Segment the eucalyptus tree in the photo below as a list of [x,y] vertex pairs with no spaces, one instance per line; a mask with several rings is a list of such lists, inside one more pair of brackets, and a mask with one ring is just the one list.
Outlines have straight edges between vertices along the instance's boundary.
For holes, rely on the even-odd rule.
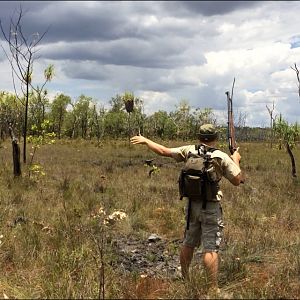
[[111,106],[111,108],[107,110],[107,111],[104,116],[104,130],[106,135],[109,135],[115,138],[126,136],[128,132],[126,124],[128,123],[128,117],[125,111],[124,102],[122,95],[117,94],[117,95],[111,98],[109,102]]
[[61,139],[61,136],[63,124],[65,117],[67,113],[67,107],[71,102],[71,97],[63,94],[62,93],[60,94],[55,96],[50,106],[50,119],[53,125],[53,130],[58,138],[59,139]]
[[176,132],[177,137],[187,138],[190,134],[191,124],[191,107],[186,99],[182,99],[176,107],[175,111],[170,113],[170,117],[171,117],[177,129]]
[[111,105],[111,109],[108,111],[113,112],[119,112],[124,110],[124,101],[122,97],[122,95],[117,94],[117,95],[113,97],[109,100],[109,104]]
[[[34,87],[32,83],[34,63],[37,57],[38,46],[47,32],[47,30],[40,34],[38,32],[27,35],[23,29],[22,20],[23,22],[24,13],[21,6],[15,18],[13,16],[10,20],[9,28],[6,30],[1,19],[0,22],[0,28],[4,38],[8,46],[8,50],[2,46],[2,48],[11,66],[13,86],[17,98],[22,104],[24,108],[23,140],[23,162],[26,163],[26,144],[28,121],[28,110],[30,93],[34,90],[38,93],[42,93],[46,83],[52,79],[53,70],[53,66],[49,66],[44,72],[45,80],[41,87]],[[17,88],[17,80],[19,83],[19,88]]]
[[28,109],[28,128],[32,128],[30,127],[34,125],[36,126],[36,132],[34,133],[38,134],[42,132],[43,128],[42,129],[42,124],[44,123],[46,116],[46,111],[49,107],[49,101],[47,93],[47,89],[42,93],[35,92],[33,89],[31,93],[30,93]]
[[1,91],[0,96],[0,131],[1,139],[5,138],[8,133],[11,138],[12,143],[13,163],[13,172],[15,177],[21,176],[21,172],[20,153],[19,141],[16,135],[14,128],[18,128],[18,124],[20,124],[23,122],[20,120],[21,112],[19,103],[16,99],[15,95]]
[[16,98],[14,94],[7,92],[3,91],[1,92],[0,93],[0,137],[3,141],[9,134],[9,125],[16,128],[15,133],[17,134],[19,133],[18,129],[20,130],[19,124],[22,124],[20,103],[16,100]]
[[14,131],[17,136],[20,137],[22,130],[23,117],[22,110],[22,106],[20,102],[16,98],[15,94],[9,92],[3,91],[1,92],[0,93],[0,134],[3,139],[7,136],[9,124],[15,129]]
[[99,110],[98,108],[97,110],[97,105],[94,101],[92,111],[91,110],[90,127],[90,138],[94,137],[98,138],[97,139],[98,144],[101,138],[104,134],[104,116],[106,112],[103,106],[100,106]]
[[74,106],[73,111],[73,113],[76,119],[76,123],[74,124],[78,127],[75,129],[77,132],[77,136],[80,136],[85,139],[87,138],[89,127],[89,119],[91,116],[92,110],[90,106],[94,103],[92,103],[92,98],[84,95],[80,95],[77,101]]
[[169,116],[168,112],[161,110],[159,110],[147,118],[147,130],[150,132],[146,135],[153,136],[157,136],[162,139],[167,138],[173,138],[176,136],[177,128],[171,117]]

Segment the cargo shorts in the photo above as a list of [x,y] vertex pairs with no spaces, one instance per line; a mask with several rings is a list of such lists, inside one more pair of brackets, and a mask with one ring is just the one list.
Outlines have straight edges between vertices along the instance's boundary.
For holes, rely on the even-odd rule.
[[[206,205],[206,209],[202,208],[202,201],[191,201],[190,220],[189,225],[189,229],[185,231],[185,235],[184,239],[183,244],[190,247],[198,247],[202,244],[203,249],[202,252],[218,252],[222,239],[222,234],[224,226],[223,220],[223,216],[221,204],[219,201],[209,201]],[[186,221],[187,219],[188,205],[187,201],[186,214]]]

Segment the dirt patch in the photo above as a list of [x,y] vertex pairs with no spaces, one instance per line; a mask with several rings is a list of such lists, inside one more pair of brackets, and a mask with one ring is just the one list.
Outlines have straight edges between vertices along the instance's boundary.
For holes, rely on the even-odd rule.
[[126,273],[129,272],[135,272],[141,275],[152,276],[159,276],[172,278],[180,276],[179,250],[182,240],[177,239],[169,241],[168,240],[164,240],[160,237],[154,234],[153,234],[144,240],[139,239],[136,237],[121,237],[113,241],[113,251],[116,255],[116,259],[113,264]]

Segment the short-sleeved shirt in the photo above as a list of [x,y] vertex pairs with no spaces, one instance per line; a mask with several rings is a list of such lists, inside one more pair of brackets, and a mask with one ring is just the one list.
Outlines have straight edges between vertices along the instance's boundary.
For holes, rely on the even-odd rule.
[[[216,158],[220,167],[221,176],[223,176],[230,181],[240,173],[241,171],[240,169],[229,156],[228,154],[219,150],[216,150],[211,153],[211,158]],[[172,157],[178,162],[183,162],[187,161],[188,153],[193,152],[191,153],[196,154],[199,152],[195,149],[195,145],[185,145],[187,146],[183,146],[175,148],[171,148]],[[218,194],[219,196],[217,200],[221,200],[222,196],[223,196],[221,190]]]

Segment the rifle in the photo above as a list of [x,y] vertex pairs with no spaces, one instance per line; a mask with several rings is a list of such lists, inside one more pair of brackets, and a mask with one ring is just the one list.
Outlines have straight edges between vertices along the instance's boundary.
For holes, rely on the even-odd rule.
[[228,120],[227,135],[229,146],[229,150],[232,155],[236,150],[237,149],[236,145],[235,136],[235,131],[233,118],[232,101],[233,91],[235,80],[235,78],[234,77],[231,94],[231,97],[228,90],[224,93],[227,95],[228,115]]
[[[232,99],[234,86],[235,82],[235,78],[234,77],[232,88],[231,95],[229,95],[229,91],[226,91],[225,94],[227,95],[228,113],[228,124],[227,133],[229,149],[231,156],[237,149],[237,147],[235,137],[235,130],[233,118]],[[245,183],[245,179],[243,175],[242,176],[241,183]]]

